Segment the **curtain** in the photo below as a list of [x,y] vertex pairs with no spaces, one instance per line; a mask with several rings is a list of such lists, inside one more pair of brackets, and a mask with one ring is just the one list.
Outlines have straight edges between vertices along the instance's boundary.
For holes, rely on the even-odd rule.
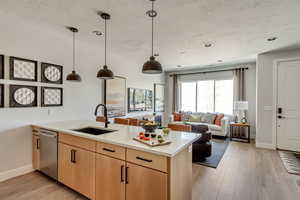
[[173,75],[173,101],[172,108],[172,112],[174,112],[178,111],[178,77],[175,73],[175,75]]
[[234,89],[234,101],[244,101],[246,100],[245,93],[245,75],[246,69],[244,68],[238,68],[240,69],[235,69],[233,73]]

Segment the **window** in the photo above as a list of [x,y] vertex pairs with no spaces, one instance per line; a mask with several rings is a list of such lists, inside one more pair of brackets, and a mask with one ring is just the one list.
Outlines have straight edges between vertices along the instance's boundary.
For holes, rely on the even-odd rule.
[[217,112],[221,113],[232,114],[233,108],[233,80],[203,80],[205,81],[189,82],[183,82],[181,85],[181,110],[185,111],[200,112]]

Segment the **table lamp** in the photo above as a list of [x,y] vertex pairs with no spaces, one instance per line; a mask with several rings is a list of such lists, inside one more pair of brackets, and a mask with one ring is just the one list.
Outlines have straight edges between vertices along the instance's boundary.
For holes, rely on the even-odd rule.
[[234,104],[234,110],[239,112],[238,117],[240,114],[241,112],[242,114],[241,123],[247,123],[246,112],[244,112],[248,110],[248,101],[235,101]]

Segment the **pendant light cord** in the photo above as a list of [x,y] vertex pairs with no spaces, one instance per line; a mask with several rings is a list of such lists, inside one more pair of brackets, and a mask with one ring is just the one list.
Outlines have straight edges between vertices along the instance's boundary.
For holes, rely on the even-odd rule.
[[[154,49],[153,51],[154,45],[154,17],[153,16],[151,17],[152,19],[152,57],[154,54]],[[154,9],[154,1],[152,1],[152,13],[153,15]]]
[[105,19],[105,67],[107,64],[107,19]]
[[73,71],[75,71],[75,31],[73,31]]

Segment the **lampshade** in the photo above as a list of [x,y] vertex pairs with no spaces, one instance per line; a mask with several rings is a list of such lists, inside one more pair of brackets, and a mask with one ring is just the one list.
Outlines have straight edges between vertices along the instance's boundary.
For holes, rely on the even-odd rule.
[[70,74],[67,75],[66,80],[71,81],[77,81],[75,82],[81,81],[81,78],[79,74],[78,75],[74,69]]
[[243,111],[248,110],[248,101],[235,101],[234,104],[234,110],[239,111]]
[[103,79],[107,80],[115,78],[114,77],[114,75],[112,71],[108,69],[109,68],[105,65],[104,64],[103,69],[100,69],[97,74],[97,78]]
[[161,64],[157,61],[156,61],[154,56],[151,56],[149,61],[148,59],[148,61],[144,63],[142,70],[143,73],[148,74],[158,74],[162,73],[162,68]]

